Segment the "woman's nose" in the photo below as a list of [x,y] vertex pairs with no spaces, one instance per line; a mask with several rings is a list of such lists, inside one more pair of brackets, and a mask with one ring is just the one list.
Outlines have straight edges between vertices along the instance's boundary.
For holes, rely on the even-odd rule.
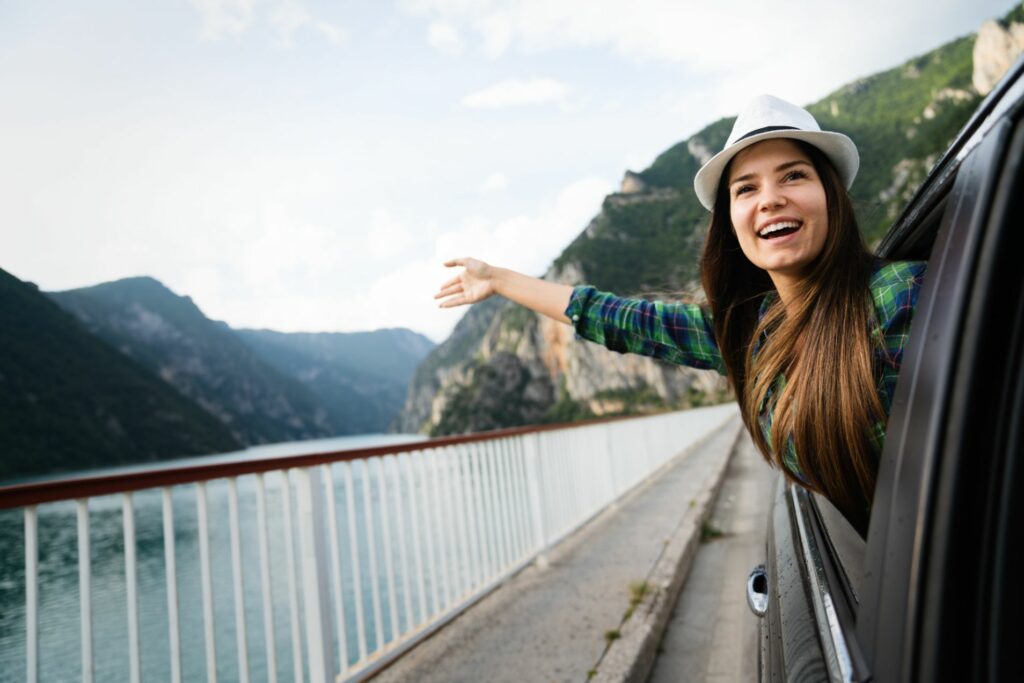
[[771,210],[785,205],[786,201],[785,196],[781,189],[772,185],[766,185],[761,192],[760,203],[761,210]]

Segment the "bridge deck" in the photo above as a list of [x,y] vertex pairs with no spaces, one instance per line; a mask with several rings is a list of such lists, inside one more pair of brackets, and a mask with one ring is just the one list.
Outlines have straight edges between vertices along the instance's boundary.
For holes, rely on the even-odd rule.
[[[614,509],[606,512],[550,553],[548,567],[530,566],[374,679],[382,681],[465,682],[494,681],[585,681],[606,650],[606,633],[618,629],[630,602],[630,585],[647,577],[662,554],[668,540],[686,526],[685,522],[702,513],[702,505],[689,503],[721,479],[737,438],[738,417],[680,458]],[[742,597],[743,583],[735,591]]]
[[768,467],[746,434],[739,441],[710,517],[711,524],[723,532],[723,536],[701,546],[694,560],[662,641],[661,648],[649,683],[670,683],[678,681],[703,681],[707,683],[720,683],[757,680],[758,625],[746,602],[745,587],[750,570],[756,565],[765,561],[765,537],[767,521],[778,472]]

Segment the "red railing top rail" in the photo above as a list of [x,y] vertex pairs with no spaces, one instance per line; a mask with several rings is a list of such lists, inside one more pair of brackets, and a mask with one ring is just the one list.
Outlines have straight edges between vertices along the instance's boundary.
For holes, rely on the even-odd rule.
[[165,467],[126,470],[105,474],[74,476],[0,486],[0,509],[20,507],[64,500],[69,500],[260,473],[416,451],[429,450],[453,445],[492,440],[513,436],[562,429],[567,429],[650,416],[650,414],[610,417],[578,422],[525,426],[457,436],[433,438],[420,441],[345,450],[281,456],[238,461],[193,462],[169,464]]

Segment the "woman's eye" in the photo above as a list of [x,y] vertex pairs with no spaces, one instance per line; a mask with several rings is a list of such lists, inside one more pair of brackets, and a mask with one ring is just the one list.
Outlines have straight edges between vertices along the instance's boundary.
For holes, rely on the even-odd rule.
[[752,191],[753,187],[749,185],[744,185],[737,188],[736,193],[737,196],[743,194],[747,192]]
[[807,172],[800,170],[793,170],[788,173],[785,177],[786,180],[793,180],[802,179],[807,177]]

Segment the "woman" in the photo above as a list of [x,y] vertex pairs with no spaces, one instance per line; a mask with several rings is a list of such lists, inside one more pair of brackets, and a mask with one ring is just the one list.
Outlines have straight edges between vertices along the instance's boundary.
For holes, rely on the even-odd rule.
[[846,135],[822,131],[809,112],[773,96],[760,96],[740,113],[724,149],[701,167],[693,181],[698,198],[712,215],[701,261],[702,283],[709,303],[705,306],[622,299],[587,287],[572,287],[543,281],[467,258],[448,261],[447,266],[464,266],[466,271],[444,284],[436,296],[444,307],[473,303],[497,293],[552,318],[573,324],[579,335],[620,352],[634,352],[726,374],[736,394],[745,424],[766,461],[781,468],[787,478],[828,497],[863,535],[866,531],[884,430],[925,266],[923,262],[884,263],[871,255],[863,244],[847,191],[860,165],[856,147]]

